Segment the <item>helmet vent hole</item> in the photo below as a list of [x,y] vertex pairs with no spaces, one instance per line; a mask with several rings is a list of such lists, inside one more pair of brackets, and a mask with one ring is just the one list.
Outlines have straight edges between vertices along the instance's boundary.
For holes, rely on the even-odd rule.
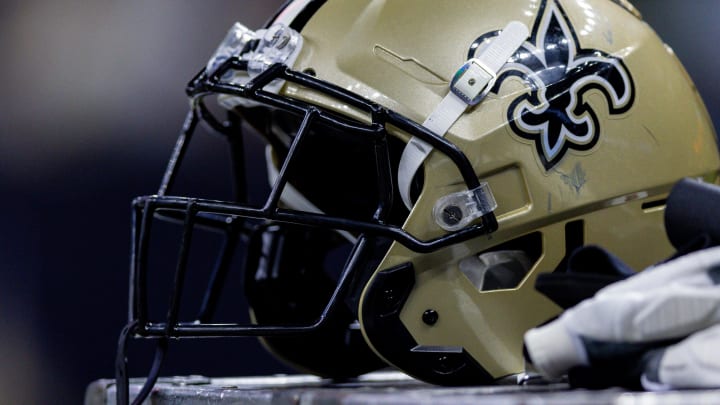
[[641,209],[645,212],[658,210],[660,209],[664,209],[667,203],[667,199],[663,199],[659,200],[646,202],[641,205]]
[[502,244],[493,249],[463,259],[459,264],[460,272],[480,291],[490,291],[516,288],[520,286],[527,275],[539,259],[542,248],[542,241],[540,233],[536,232]]

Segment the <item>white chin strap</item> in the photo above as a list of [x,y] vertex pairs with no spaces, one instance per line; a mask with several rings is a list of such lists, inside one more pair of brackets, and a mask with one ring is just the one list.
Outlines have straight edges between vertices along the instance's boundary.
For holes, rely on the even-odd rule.
[[[522,22],[512,21],[502,31],[500,35],[493,39],[480,55],[466,62],[456,73],[450,86],[450,91],[425,121],[423,126],[438,136],[443,137],[454,123],[469,107],[479,104],[492,87],[498,73],[510,57],[517,51],[530,34],[528,29]],[[410,197],[410,189],[412,180],[424,161],[432,150],[432,146],[417,137],[413,137],[408,143],[401,157],[398,173],[398,184],[401,198],[408,209],[412,209],[412,203]]]

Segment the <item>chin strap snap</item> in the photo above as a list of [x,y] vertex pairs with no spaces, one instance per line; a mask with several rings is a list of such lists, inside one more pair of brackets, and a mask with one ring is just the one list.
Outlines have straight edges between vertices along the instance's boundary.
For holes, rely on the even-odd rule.
[[[422,125],[440,137],[444,136],[457,119],[470,107],[480,103],[492,87],[498,73],[507,61],[525,41],[529,34],[528,28],[521,22],[514,21],[509,23],[495,39],[475,58],[469,60],[455,73],[450,86],[450,91],[425,121]],[[411,210],[410,188],[412,180],[422,164],[432,150],[432,146],[417,137],[412,137],[404,150],[400,161],[398,173],[398,184],[401,197],[406,206]],[[451,228],[456,228],[459,222],[466,226],[473,218],[468,220],[464,218],[455,223]],[[470,210],[476,212],[485,212],[486,206]],[[447,221],[437,221],[443,228],[447,229]],[[485,186],[484,193],[490,193],[489,187]],[[454,218],[448,222],[455,222]]]

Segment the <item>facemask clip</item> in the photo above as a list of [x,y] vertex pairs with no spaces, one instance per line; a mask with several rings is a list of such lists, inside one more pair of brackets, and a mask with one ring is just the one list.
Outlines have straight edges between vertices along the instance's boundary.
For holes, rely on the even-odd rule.
[[487,182],[483,182],[478,188],[471,190],[467,190],[447,195],[439,199],[433,208],[433,216],[437,224],[443,229],[447,231],[456,231],[462,229],[476,219],[492,212],[497,208],[497,203]]
[[[247,62],[247,70],[229,70],[219,79],[222,83],[243,86],[275,64],[280,63],[291,67],[299,55],[303,43],[303,39],[300,33],[282,23],[275,23],[270,28],[253,31],[239,23],[235,23],[210,59],[206,66],[206,74],[211,77],[229,58],[234,57]],[[258,104],[248,100],[233,96],[223,95],[218,98],[219,103],[224,107],[230,110],[240,105],[251,107]],[[284,80],[275,80],[263,87],[264,91],[278,94],[284,84]]]

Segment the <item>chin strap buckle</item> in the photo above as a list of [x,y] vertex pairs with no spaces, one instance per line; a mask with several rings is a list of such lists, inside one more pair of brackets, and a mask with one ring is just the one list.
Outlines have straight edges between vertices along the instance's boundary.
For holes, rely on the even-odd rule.
[[496,78],[496,74],[483,64],[481,60],[474,58],[468,61],[457,71],[452,80],[450,87],[451,92],[460,98],[469,106],[474,106],[480,103],[493,86]]

